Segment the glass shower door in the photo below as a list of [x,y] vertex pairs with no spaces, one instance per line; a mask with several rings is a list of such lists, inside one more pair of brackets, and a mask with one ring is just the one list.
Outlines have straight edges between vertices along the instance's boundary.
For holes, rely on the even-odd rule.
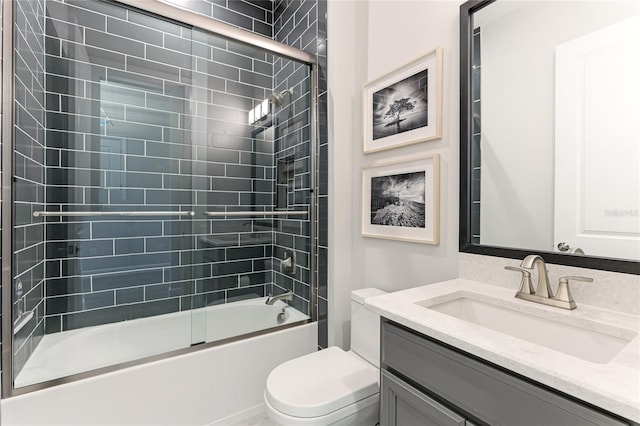
[[[194,175],[205,171],[210,178],[209,190],[197,189],[196,217],[204,216],[206,232],[198,235],[197,249],[193,256],[200,257],[210,268],[209,275],[196,278],[196,295],[205,307],[201,320],[206,322],[205,342],[213,342],[249,334],[290,323],[309,320],[310,314],[311,180],[310,71],[309,66],[205,32],[193,30],[195,64],[192,79],[196,116],[193,122],[193,145],[196,152]],[[282,300],[268,300],[268,295],[279,296]]]
[[14,295],[13,375],[17,387],[188,347],[193,343],[190,311],[194,305],[195,284],[192,251],[196,245],[193,216],[194,186],[202,183],[192,175],[191,116],[191,29],[106,2],[67,3],[56,0],[37,2],[18,0],[16,4],[15,46],[15,86]]
[[313,183],[310,69],[306,64],[134,10],[114,2],[49,0],[42,2],[15,0],[15,59],[13,322],[13,385],[20,387],[167,353],[205,342],[216,342],[308,320],[311,314]]

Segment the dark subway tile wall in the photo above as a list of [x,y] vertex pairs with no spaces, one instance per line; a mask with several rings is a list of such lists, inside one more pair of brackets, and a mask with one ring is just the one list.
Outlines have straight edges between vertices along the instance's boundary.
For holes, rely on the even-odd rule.
[[272,39],[273,31],[273,8],[270,0],[193,0],[186,2],[179,0],[170,0],[168,2],[175,6],[187,9],[191,11],[261,35]]
[[[44,199],[47,210],[197,210],[195,219],[151,216],[132,219],[117,217],[48,218],[46,224],[47,276],[47,333],[56,331],[202,306],[197,300],[220,303],[246,293],[263,295],[274,280],[271,269],[273,222],[257,225],[255,220],[229,221],[203,219],[202,212],[218,208],[273,209],[273,188],[266,184],[273,174],[273,139],[251,134],[253,129],[247,123],[247,112],[270,94],[272,85],[272,57],[264,52],[102,2],[64,2],[48,0],[46,24],[46,117],[47,123],[46,178],[47,189]],[[243,27],[265,24],[271,37],[272,12],[263,3],[231,1],[224,13],[221,5],[198,0],[187,5],[198,13],[227,18],[228,22]],[[194,299],[191,295],[203,293],[205,297]]]
[[480,193],[481,181],[481,98],[480,82],[481,78],[481,28],[476,28],[473,33],[472,70],[473,85],[472,83],[473,115],[472,131],[473,135],[471,151],[471,166],[473,170],[471,185],[472,208],[471,209],[471,234],[472,243],[480,244],[480,210],[481,197]]
[[[48,0],[45,25],[45,1],[18,0],[19,8],[28,9],[16,21],[24,29],[31,18],[41,21],[17,43],[21,53],[15,61],[21,85],[17,83],[16,140],[17,162],[16,242],[21,249],[15,258],[29,294],[24,303],[37,314],[17,337],[15,365],[23,365],[43,335],[69,329],[177,311],[293,289],[297,308],[309,312],[309,221],[294,219],[181,220],[165,217],[142,217],[131,230],[123,217],[33,220],[34,210],[94,210],[105,204],[104,210],[189,210],[197,201],[212,205],[195,207],[197,219],[205,209],[220,211],[219,196],[231,203],[228,210],[245,210],[248,203],[260,202],[255,209],[274,209],[277,159],[293,155],[292,186],[285,191],[289,207],[306,209],[311,197],[304,187],[309,183],[309,105],[302,95],[310,85],[304,68],[243,45],[195,32],[190,36],[185,28],[100,1]],[[281,2],[232,0],[206,1],[189,1],[190,10],[319,54],[319,39],[326,43],[324,1]],[[257,132],[246,123],[247,111],[274,91],[273,68],[282,69],[277,78],[279,91],[295,85],[296,98],[280,116],[276,131]],[[279,272],[283,248],[295,250],[299,269],[293,277]],[[319,300],[322,314],[320,347],[326,346],[326,294]],[[320,113],[320,144],[326,146],[326,110]],[[320,95],[327,90],[320,68]],[[51,301],[45,323],[45,299]],[[326,176],[326,163],[318,171]],[[279,35],[273,33],[277,20]],[[102,226],[108,220],[111,231]],[[146,233],[151,228],[160,233]]]
[[15,90],[15,144],[16,150],[14,166],[15,184],[15,209],[13,287],[12,297],[13,313],[12,321],[27,319],[26,314],[33,312],[33,316],[14,336],[13,350],[14,356],[14,375],[20,371],[44,334],[44,305],[45,272],[44,263],[45,249],[43,224],[32,216],[33,211],[42,210],[45,200],[44,148],[45,140],[45,119],[43,110],[45,94],[44,63],[44,1],[22,1],[15,4],[15,28],[14,32],[15,48],[14,58],[15,66],[14,84]]
[[[328,148],[328,129],[327,90],[327,48],[328,44],[327,31],[327,0],[317,0],[317,38],[316,43],[317,49],[316,56],[318,63],[318,86],[317,99],[318,117],[317,121],[318,135],[318,172],[317,177],[319,201],[328,200]],[[318,220],[316,224],[319,236],[317,258],[318,269],[314,271],[317,275],[318,296],[317,300],[319,336],[318,334],[318,343],[320,348],[328,348],[328,318],[327,314],[328,298],[325,290],[328,286],[328,275],[327,271],[328,257],[328,243],[322,243],[328,241],[328,212],[321,215],[318,208]]]
[[[306,275],[315,273],[318,290],[318,298],[310,301],[318,313],[318,348],[328,348],[327,307],[327,234],[328,212],[318,207],[326,204],[328,197],[328,154],[326,60],[327,44],[326,21],[326,0],[299,1],[295,0],[276,0],[274,4],[274,39],[316,55],[318,66],[318,90],[316,94],[318,101],[317,133],[318,143],[318,167],[316,179],[319,191],[317,195],[320,206],[316,206],[318,213],[317,222],[310,225],[316,227],[317,235],[316,271],[300,268],[302,274],[298,277],[292,278],[276,272],[276,285],[286,288],[293,286],[297,296],[296,300],[309,299],[310,287],[305,284]],[[287,201],[293,199],[294,203],[309,203],[305,198],[309,195],[295,189],[309,179],[309,161],[308,144],[306,153],[304,141],[309,139],[310,126],[301,125],[301,116],[308,113],[307,100],[301,97],[295,97],[290,109],[282,115],[277,129],[276,146],[276,159],[294,158],[294,190],[287,192]],[[302,88],[309,86],[309,80],[304,75],[305,70],[290,61],[274,59],[274,90],[284,90],[295,85]],[[286,248],[292,248],[297,252],[312,243],[302,236],[310,234],[303,232],[299,233],[288,229],[276,235],[276,240],[280,242],[275,248],[276,256]]]

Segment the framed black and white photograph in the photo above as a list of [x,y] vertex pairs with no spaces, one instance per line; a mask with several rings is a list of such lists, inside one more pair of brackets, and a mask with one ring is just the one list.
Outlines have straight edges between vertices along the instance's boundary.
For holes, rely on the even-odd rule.
[[399,146],[435,139],[442,137],[441,113],[442,97],[442,48],[436,48],[430,52],[385,75],[365,84],[363,90],[364,132],[364,152],[369,153],[393,148]]
[[439,154],[431,154],[398,159],[364,168],[362,172],[362,234],[367,237],[390,239],[430,244],[439,244]]

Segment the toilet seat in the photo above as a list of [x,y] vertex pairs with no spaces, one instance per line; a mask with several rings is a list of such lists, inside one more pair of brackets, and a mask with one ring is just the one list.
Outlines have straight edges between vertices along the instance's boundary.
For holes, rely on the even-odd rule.
[[302,418],[321,417],[349,406],[378,394],[379,390],[379,370],[352,351],[345,351],[337,347],[331,347],[286,362],[275,368],[266,380],[265,401],[274,409],[287,416]]

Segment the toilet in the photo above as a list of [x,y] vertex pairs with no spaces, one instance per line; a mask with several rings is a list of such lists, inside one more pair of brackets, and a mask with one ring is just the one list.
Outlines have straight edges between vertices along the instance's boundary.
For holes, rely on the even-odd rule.
[[303,425],[307,426],[350,425],[374,426],[378,421],[379,397],[379,368],[380,334],[379,315],[364,309],[364,299],[386,293],[373,287],[354,291],[351,294],[351,350],[347,351],[335,346],[288,361],[275,368],[267,378],[264,394],[264,402],[270,419],[277,424],[289,426]]

